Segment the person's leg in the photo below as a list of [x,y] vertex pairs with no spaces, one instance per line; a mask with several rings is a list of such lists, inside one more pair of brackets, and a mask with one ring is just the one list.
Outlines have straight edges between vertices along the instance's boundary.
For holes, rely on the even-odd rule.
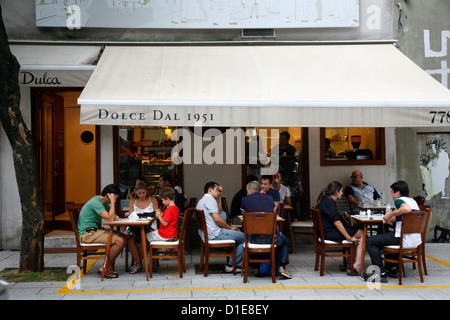
[[290,244],[287,238],[280,232],[278,232],[275,239],[275,244],[277,247],[277,260],[279,261],[280,265],[278,272],[280,273],[283,278],[287,279],[291,279],[292,277],[290,273],[286,270],[286,265],[289,264],[289,248]]
[[[221,230],[217,236],[213,239],[211,240],[234,240],[236,243],[236,266],[237,268],[241,268],[242,264],[243,248],[244,238],[244,234],[240,231],[232,230],[221,228]],[[233,258],[231,258],[228,264],[231,265],[233,264]]]
[[278,259],[283,267],[288,264],[289,264],[289,248],[290,244],[288,239],[280,232],[279,231],[275,239],[275,244],[277,247],[278,255]]
[[111,245],[110,250],[109,257],[110,255],[110,272],[114,272],[115,261],[118,256],[122,251],[127,242],[127,238],[126,236],[122,234],[118,234],[118,235],[113,244]]
[[386,233],[382,233],[372,237],[368,237],[366,243],[366,249],[371,259],[372,265],[379,266],[381,274],[385,274],[386,270],[384,266],[381,254],[381,250],[384,246],[393,245],[398,245],[400,242],[400,238],[396,238],[394,232],[390,232]]
[[363,235],[363,230],[359,229],[356,234],[352,235],[357,239],[356,244],[356,252],[355,259],[353,267],[354,267],[354,270],[361,275],[362,275],[361,270],[361,264],[363,257],[362,247]]
[[[136,244],[135,239],[133,235],[130,235],[128,238],[127,245],[128,249],[130,252],[135,262],[136,267],[135,268],[136,270],[142,268],[142,260],[140,255],[139,250]],[[134,267],[133,265],[132,268]]]

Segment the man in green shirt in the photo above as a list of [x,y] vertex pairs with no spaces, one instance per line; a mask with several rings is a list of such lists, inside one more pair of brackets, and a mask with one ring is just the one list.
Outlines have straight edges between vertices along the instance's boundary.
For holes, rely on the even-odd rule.
[[[110,184],[103,189],[101,195],[94,196],[84,205],[80,212],[78,223],[78,232],[82,243],[90,244],[91,243],[108,243],[109,231],[101,228],[102,219],[111,222],[118,219],[115,210],[115,204],[120,195],[120,191],[118,187],[112,184]],[[115,261],[117,257],[123,249],[127,242],[127,238],[124,234],[114,231],[109,254],[110,264],[110,278],[117,278],[118,274],[114,270]],[[102,266],[99,271],[103,271],[104,266]]]

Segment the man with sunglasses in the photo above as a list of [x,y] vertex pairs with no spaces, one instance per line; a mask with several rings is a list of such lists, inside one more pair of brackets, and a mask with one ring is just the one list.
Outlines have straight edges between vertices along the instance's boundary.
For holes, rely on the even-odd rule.
[[344,189],[344,193],[350,205],[351,210],[351,214],[358,214],[360,209],[358,208],[364,205],[364,203],[371,203],[375,200],[381,198],[375,187],[374,187],[363,181],[363,176],[360,170],[356,170],[352,172],[351,177],[352,183]]

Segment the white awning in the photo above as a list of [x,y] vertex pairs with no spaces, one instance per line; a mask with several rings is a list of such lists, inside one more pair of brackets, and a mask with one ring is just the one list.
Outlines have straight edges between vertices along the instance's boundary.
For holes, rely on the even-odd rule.
[[39,87],[84,87],[88,81],[96,67],[94,64],[98,58],[101,48],[100,46],[74,46],[52,45],[15,45],[10,46],[12,52],[19,62],[21,66],[19,77],[20,86]]
[[200,123],[205,126],[324,127],[393,127],[450,125],[450,91],[415,64],[391,44],[346,45],[264,46],[165,46],[143,47],[107,47],[98,65],[78,101],[81,106],[81,123],[88,124],[156,126],[193,126]]

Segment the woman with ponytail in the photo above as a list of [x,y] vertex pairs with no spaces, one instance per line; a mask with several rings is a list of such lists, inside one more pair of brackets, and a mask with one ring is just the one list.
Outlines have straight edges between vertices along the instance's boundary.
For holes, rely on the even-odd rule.
[[363,229],[344,227],[341,221],[341,216],[337,209],[336,200],[341,198],[343,191],[342,183],[335,181],[331,181],[320,193],[317,200],[316,209],[320,210],[322,218],[325,239],[340,243],[344,240],[350,241],[354,241],[357,245],[354,267],[355,271],[361,274],[362,245],[359,245],[363,235]]

